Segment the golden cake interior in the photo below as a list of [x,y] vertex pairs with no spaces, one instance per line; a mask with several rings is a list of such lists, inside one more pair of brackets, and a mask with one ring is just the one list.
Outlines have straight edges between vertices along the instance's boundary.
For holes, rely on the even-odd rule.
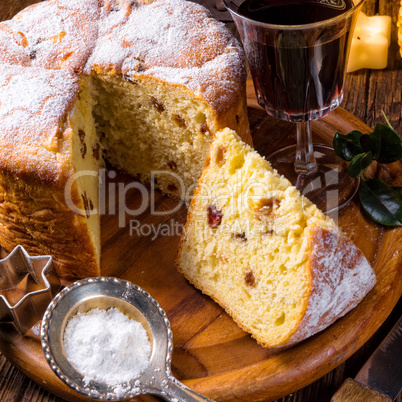
[[95,121],[92,113],[96,100],[94,97],[92,78],[87,76],[81,78],[80,86],[74,106],[69,118],[69,124],[73,132],[72,138],[72,157],[74,168],[74,174],[70,179],[65,189],[66,200],[68,203],[68,195],[70,192],[68,188],[69,183],[76,186],[76,191],[81,196],[80,204],[71,203],[70,208],[80,216],[85,216],[87,220],[89,234],[95,249],[97,263],[100,264],[100,225],[99,202],[99,169],[103,166],[102,149],[96,131]]
[[116,75],[97,75],[93,80],[96,100],[94,110],[99,134],[106,158],[112,164],[144,182],[152,182],[165,193],[181,199],[189,199],[202,169],[211,142],[216,128],[210,108],[206,103],[195,100],[193,96],[178,86],[174,86],[158,80],[135,77],[122,79]]
[[258,336],[261,340],[272,340],[272,344],[283,344],[297,328],[307,308],[307,293],[311,279],[306,266],[308,259],[308,240],[310,227],[317,225],[329,228],[336,225],[306,199],[285,178],[277,174],[265,160],[239,140],[231,130],[223,130],[213,145],[195,196],[190,207],[188,224],[178,262],[179,268],[192,283],[221,304],[244,329]]

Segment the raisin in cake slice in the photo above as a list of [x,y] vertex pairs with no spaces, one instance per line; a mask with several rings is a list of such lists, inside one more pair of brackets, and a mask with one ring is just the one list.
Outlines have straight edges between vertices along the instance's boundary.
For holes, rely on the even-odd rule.
[[375,284],[375,274],[360,250],[340,232],[335,223],[293,187],[288,180],[273,170],[268,162],[246,144],[232,130],[226,129],[219,132],[212,146],[196,191],[191,203],[185,231],[182,240],[178,258],[179,269],[191,283],[218,302],[244,330],[248,331],[262,346],[271,347],[296,343],[322,330],[356,306]]

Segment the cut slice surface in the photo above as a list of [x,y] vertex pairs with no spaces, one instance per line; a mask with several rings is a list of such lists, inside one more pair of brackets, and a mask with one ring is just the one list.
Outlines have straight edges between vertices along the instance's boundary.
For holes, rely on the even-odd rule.
[[[324,215],[318,208],[300,194],[284,177],[279,175],[259,154],[243,143],[233,131],[226,129],[218,133],[207,159],[205,168],[192,201],[178,259],[179,269],[194,285],[220,303],[241,327],[251,333],[263,346],[276,346],[298,341],[322,329],[356,304],[374,284],[374,274],[361,252],[341,234],[335,223]],[[337,307],[328,301],[331,297],[337,297]],[[320,304],[317,297],[327,300],[327,305]],[[347,259],[347,254],[355,257]]]

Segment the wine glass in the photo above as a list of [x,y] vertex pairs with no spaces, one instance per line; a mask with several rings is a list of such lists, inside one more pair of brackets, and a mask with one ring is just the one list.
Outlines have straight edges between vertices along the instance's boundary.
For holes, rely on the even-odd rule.
[[359,181],[348,176],[346,163],[328,145],[312,144],[311,121],[324,116],[341,104],[343,97],[343,86],[352,35],[357,16],[364,0],[223,0],[226,7],[231,13],[241,38],[253,80],[258,103],[264,108],[269,115],[279,119],[296,123],[297,133],[297,144],[282,148],[268,156],[271,165],[290,180],[301,192],[319,206],[325,213],[343,206],[355,195]]

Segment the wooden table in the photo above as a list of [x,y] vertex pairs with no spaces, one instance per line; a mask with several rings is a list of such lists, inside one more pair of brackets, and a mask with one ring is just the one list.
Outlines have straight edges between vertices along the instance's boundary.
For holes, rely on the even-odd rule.
[[[383,122],[382,111],[384,111],[393,127],[398,133],[402,134],[402,61],[397,42],[397,36],[396,23],[399,10],[399,2],[395,0],[366,0],[364,8],[368,15],[380,14],[392,16],[392,39],[389,51],[388,67],[384,70],[361,70],[347,75],[345,86],[345,94],[342,106],[370,126],[374,126],[376,122]],[[385,322],[369,341],[349,359],[334,370],[312,384],[279,400],[288,402],[292,401],[329,401],[332,395],[339,387],[346,378],[355,376],[361,366],[375,349],[396,321],[402,310],[402,299]],[[0,353],[0,401],[60,402],[62,400],[46,391],[17,370]],[[0,20],[5,20],[10,18],[20,10],[26,6],[36,2],[36,0],[0,0]],[[209,8],[217,19],[225,22],[234,31],[233,25],[220,0],[195,0]],[[397,402],[402,402],[402,396],[398,396]]]

